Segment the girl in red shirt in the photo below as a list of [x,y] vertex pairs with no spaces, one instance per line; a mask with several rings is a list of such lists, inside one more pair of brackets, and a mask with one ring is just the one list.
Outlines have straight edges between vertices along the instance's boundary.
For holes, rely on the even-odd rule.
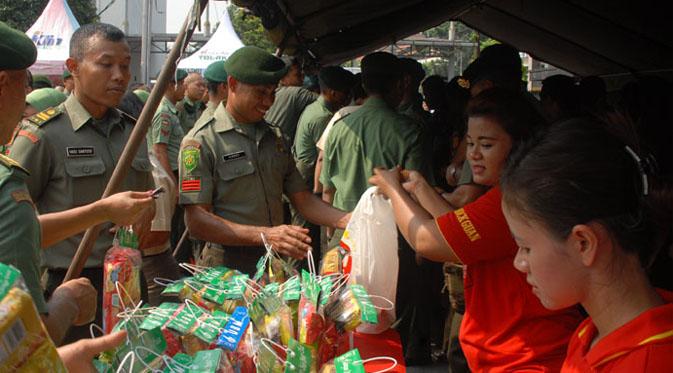
[[451,206],[416,172],[375,169],[375,174],[370,180],[392,201],[398,226],[405,238],[420,255],[435,261],[449,261],[464,264],[465,312],[459,336],[462,349],[472,371],[558,371],[561,367],[569,338],[581,320],[577,309],[548,310],[543,307],[526,282],[526,277],[511,265],[518,248],[510,233],[501,209],[500,174],[510,153],[532,135],[539,120],[536,113],[523,97],[507,91],[492,89],[473,98],[468,105],[467,158],[470,163],[475,183],[491,187],[482,197],[460,209]]
[[552,126],[545,136],[533,142],[512,158],[502,180],[504,214],[519,247],[514,266],[525,275],[535,294],[548,309],[559,309],[580,303],[589,315],[572,336],[562,371],[569,372],[669,372],[673,370],[673,293],[655,290],[650,284],[644,266],[651,264],[662,246],[671,247],[671,198],[654,203],[658,194],[650,188],[645,170],[646,165],[634,150],[613,136],[600,124],[578,119]]

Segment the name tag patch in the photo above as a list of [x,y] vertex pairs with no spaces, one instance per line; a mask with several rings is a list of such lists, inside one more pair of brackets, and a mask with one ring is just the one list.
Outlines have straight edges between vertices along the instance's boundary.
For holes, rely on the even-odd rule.
[[66,150],[66,154],[68,158],[85,157],[91,157],[95,155],[94,147],[88,146],[84,146],[86,147],[67,147]]
[[246,156],[244,151],[240,151],[236,152],[223,155],[223,161],[226,162],[232,161],[238,159],[243,158]]

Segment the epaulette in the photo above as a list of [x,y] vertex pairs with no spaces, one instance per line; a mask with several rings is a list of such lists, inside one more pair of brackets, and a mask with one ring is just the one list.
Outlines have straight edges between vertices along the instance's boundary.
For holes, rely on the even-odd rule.
[[121,117],[131,122],[131,124],[135,125],[138,119],[129,114],[117,108],[116,107],[116,111],[119,113],[120,117]]
[[0,154],[0,163],[4,165],[9,168],[17,168],[27,173],[29,172],[24,168],[16,161],[8,157],[3,154]]
[[58,116],[63,113],[62,109],[59,107],[50,107],[26,119],[31,123],[35,125],[41,126],[47,123]]

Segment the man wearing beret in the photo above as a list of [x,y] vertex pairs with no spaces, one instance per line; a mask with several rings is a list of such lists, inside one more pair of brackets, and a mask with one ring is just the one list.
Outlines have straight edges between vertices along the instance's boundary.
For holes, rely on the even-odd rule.
[[[133,128],[133,123],[115,109],[125,92],[130,76],[130,53],[123,32],[113,26],[105,24],[87,24],[76,30],[71,39],[70,54],[66,64],[74,79],[75,89],[65,102],[57,107],[38,113],[24,121],[17,136],[10,148],[9,154],[31,172],[26,182],[31,197],[40,213],[51,213],[89,204],[100,198]],[[47,268],[47,293],[51,293],[61,284],[82,236],[77,235],[51,245],[43,253],[43,262]],[[105,223],[81,274],[90,280],[96,288],[101,289],[103,275],[102,266],[105,253],[111,247],[113,236],[110,232],[111,225]],[[141,146],[122,185],[120,190],[149,191],[154,185],[146,146]],[[72,328],[66,340],[78,339],[89,335],[88,326]],[[152,219],[153,207],[143,219]],[[102,292],[98,292],[97,305],[102,303]],[[100,325],[101,315],[99,310],[95,321]]]
[[178,110],[178,114],[184,133],[186,133],[192,128],[194,124],[200,117],[205,108],[205,104],[202,100],[206,91],[206,86],[203,77],[197,72],[193,72],[188,74],[184,80],[185,92],[184,97],[175,105]]
[[74,88],[74,78],[73,80],[72,75],[67,69],[62,72],[62,78],[64,89],[63,93],[67,95],[71,94]]
[[278,80],[285,74],[287,68],[281,60],[257,47],[246,46],[233,53],[226,61],[224,66],[228,74],[228,96],[226,105],[218,105],[213,117],[200,119],[183,140],[180,158],[180,203],[185,206],[187,227],[193,236],[208,242],[198,263],[209,266],[222,264],[254,275],[256,262],[264,254],[262,234],[277,252],[300,259],[304,259],[311,248],[307,229],[297,226],[283,225],[282,194],[286,194],[300,213],[313,223],[332,227],[345,228],[349,215],[325,204],[309,191],[297,170],[289,148],[279,128],[271,125],[264,120],[264,115],[272,104]]
[[265,116],[267,122],[279,127],[287,138],[290,144],[293,144],[299,118],[306,107],[318,98],[317,94],[302,87],[304,76],[299,62],[296,58],[288,57],[284,57],[283,60],[288,67],[287,73],[282,78],[276,91],[274,104],[270,107]]
[[33,91],[26,96],[26,106],[23,117],[26,118],[52,107],[56,107],[67,99],[67,97],[64,93],[52,88],[42,88]]
[[227,73],[224,67],[225,61],[223,60],[219,60],[209,65],[204,72],[204,77],[206,81],[206,85],[208,90],[208,94],[209,100],[202,114],[202,117],[212,117],[217,107],[221,103],[226,104],[227,94],[228,90],[227,83]]
[[[293,148],[293,152],[298,170],[311,191],[315,193],[319,190],[314,189],[314,179],[316,162],[318,155],[316,144],[335,112],[348,104],[351,97],[350,91],[354,82],[354,77],[352,73],[339,66],[329,66],[321,69],[319,73],[319,79],[321,95],[315,102],[306,107],[299,120]],[[293,209],[292,214],[292,224],[309,228],[316,261],[320,256],[320,232],[319,227],[309,223]]]

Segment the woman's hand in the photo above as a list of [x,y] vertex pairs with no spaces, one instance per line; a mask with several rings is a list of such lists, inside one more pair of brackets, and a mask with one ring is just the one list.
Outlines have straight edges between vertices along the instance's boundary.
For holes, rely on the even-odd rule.
[[402,189],[401,180],[400,182],[401,174],[401,170],[399,166],[398,166],[388,170],[383,168],[377,167],[373,169],[374,175],[369,178],[369,183],[377,186],[380,193],[388,197],[394,192]]
[[415,195],[418,190],[423,186],[427,185],[427,181],[418,171],[408,170],[401,170],[400,173],[402,182],[402,186],[409,194]]

